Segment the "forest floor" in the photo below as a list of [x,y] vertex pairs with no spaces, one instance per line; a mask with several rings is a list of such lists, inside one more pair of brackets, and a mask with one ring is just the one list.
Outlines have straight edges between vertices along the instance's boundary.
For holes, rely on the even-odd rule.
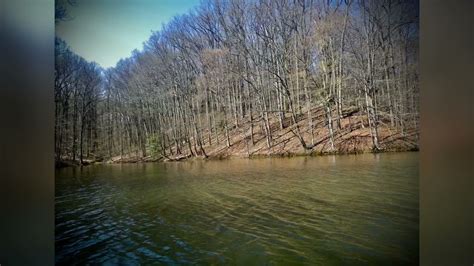
[[[326,114],[322,108],[314,108],[311,113],[313,124],[313,138],[311,135],[308,112],[303,110],[302,114],[297,117],[298,123],[302,137],[308,145],[316,144],[312,149],[308,150],[303,147],[295,132],[296,127],[288,113],[283,120],[284,128],[281,129],[277,114],[272,114],[269,119],[272,135],[271,147],[268,146],[262,121],[254,121],[254,144],[252,144],[250,136],[250,121],[242,122],[236,127],[235,123],[229,130],[230,145],[228,148],[225,131],[218,133],[218,143],[214,131],[211,135],[211,143],[209,143],[209,132],[206,130],[202,132],[203,146],[208,159],[220,159],[234,157],[255,158],[253,157],[340,154],[361,153],[374,152],[370,130],[366,114],[362,111],[352,108],[343,111],[343,117],[340,122],[340,130],[334,120],[334,150],[331,149],[330,135],[326,121]],[[380,115],[378,129],[380,152],[407,151],[418,151],[418,131],[413,128],[406,128],[403,133],[395,127],[391,127],[390,119],[386,116]],[[190,151],[187,144],[183,143],[180,154],[172,156],[158,158],[150,156],[145,157],[130,153],[126,156],[117,156],[110,159],[107,163],[125,163],[159,161],[178,161],[193,158],[206,158],[198,146],[193,144]],[[172,147],[174,152],[176,153],[176,147]]]

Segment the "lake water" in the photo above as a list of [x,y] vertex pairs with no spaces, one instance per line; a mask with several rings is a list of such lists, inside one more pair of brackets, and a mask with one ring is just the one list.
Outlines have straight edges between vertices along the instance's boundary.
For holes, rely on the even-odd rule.
[[418,200],[418,153],[388,153],[357,155],[258,159],[235,159],[219,161],[194,161],[161,163],[110,165],[94,165],[81,168],[64,168],[56,171],[56,263],[65,265],[84,264],[162,264],[179,265],[183,264],[254,265],[385,265],[389,264],[404,265],[418,264],[419,205]]

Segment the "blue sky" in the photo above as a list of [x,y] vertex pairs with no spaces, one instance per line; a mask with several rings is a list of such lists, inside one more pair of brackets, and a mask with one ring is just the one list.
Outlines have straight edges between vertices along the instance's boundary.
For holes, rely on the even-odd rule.
[[173,16],[186,13],[199,4],[199,0],[76,0],[76,5],[67,7],[72,20],[60,22],[56,27],[56,35],[68,43],[72,51],[89,61],[95,61],[104,68],[113,67],[119,60],[130,56],[132,50],[137,49],[141,50],[143,42],[147,40],[153,31],[160,30],[163,24],[168,22]]

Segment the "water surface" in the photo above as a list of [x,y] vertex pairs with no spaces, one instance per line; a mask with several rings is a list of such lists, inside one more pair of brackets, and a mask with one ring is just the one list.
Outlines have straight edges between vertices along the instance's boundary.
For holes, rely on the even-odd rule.
[[383,265],[390,264],[405,265],[418,264],[418,153],[394,153],[385,154],[259,159],[236,159],[220,161],[189,161],[185,162],[88,166],[81,168],[66,168],[56,171],[56,263],[70,265],[89,263],[94,264],[200,264],[281,265],[309,264],[314,265]]

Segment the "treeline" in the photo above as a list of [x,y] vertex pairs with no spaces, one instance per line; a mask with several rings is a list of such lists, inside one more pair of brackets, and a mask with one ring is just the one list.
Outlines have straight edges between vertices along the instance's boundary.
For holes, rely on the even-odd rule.
[[97,64],[88,62],[81,57],[71,52],[64,41],[57,39],[55,41],[55,89],[54,93],[55,105],[55,151],[56,161],[66,158],[73,160],[78,160],[82,163],[84,158],[96,153],[99,147],[99,134],[100,126],[98,123],[99,115],[98,110],[101,99],[101,93],[103,86],[102,70]]
[[[115,68],[103,70],[71,53],[62,41],[56,41],[56,158],[110,157],[134,152],[144,156],[157,152],[165,158],[185,153],[207,157],[205,146],[224,142],[229,148],[232,144],[229,131],[240,128],[251,145],[255,144],[254,131],[258,127],[264,132],[266,144],[269,148],[273,145],[272,135],[275,130],[270,120],[277,117],[279,129],[290,127],[304,149],[311,150],[316,146],[314,132],[316,123],[312,111],[316,106],[325,110],[325,124],[334,150],[334,139],[341,131],[341,119],[348,108],[357,108],[365,113],[374,150],[382,149],[378,133],[379,124],[386,120],[390,127],[403,133],[408,129],[418,128],[419,108],[418,61],[418,5],[417,1],[363,0],[336,1],[318,0],[214,0],[202,2],[192,13],[176,17],[161,30],[153,33],[141,51],[134,51],[131,57],[120,61]],[[306,117],[310,133],[302,131],[297,122]]]

